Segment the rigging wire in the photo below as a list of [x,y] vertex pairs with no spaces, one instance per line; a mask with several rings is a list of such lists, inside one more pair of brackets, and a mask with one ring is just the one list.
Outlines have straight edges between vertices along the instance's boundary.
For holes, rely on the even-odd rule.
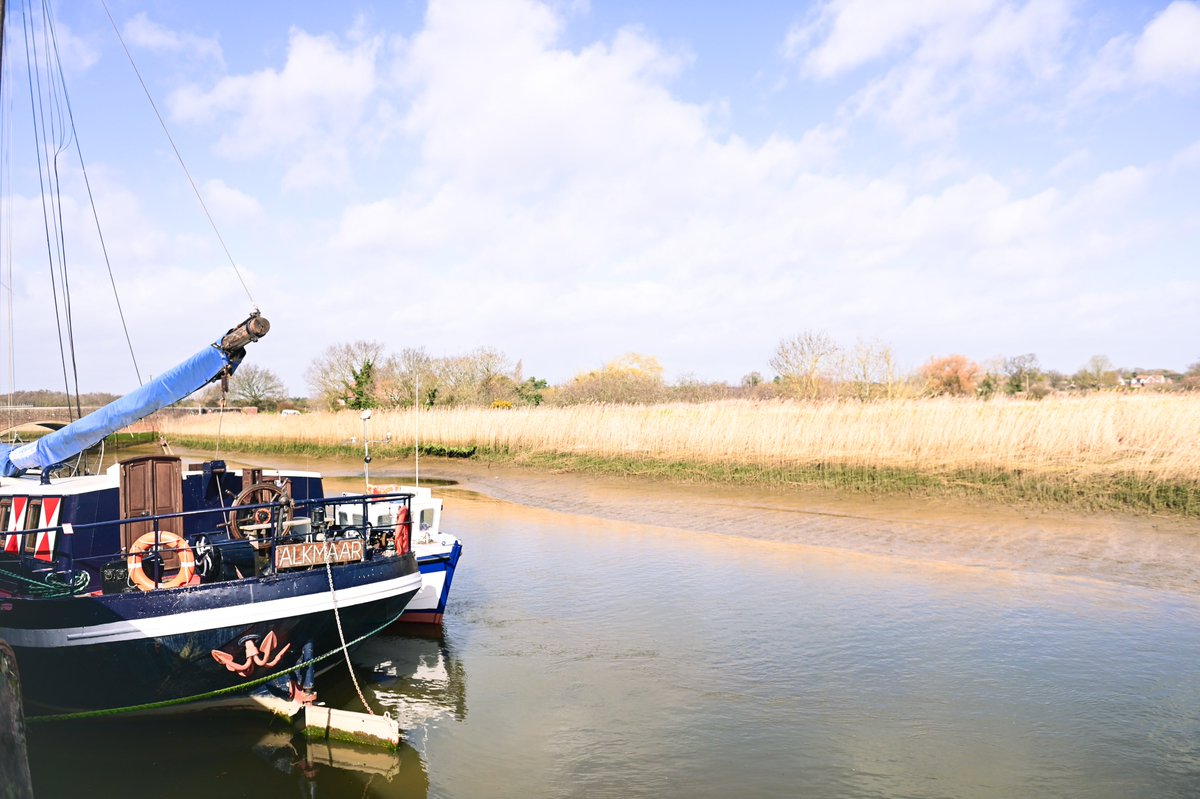
[[107,15],[119,41],[170,144],[195,194],[243,289],[252,306],[257,312],[257,306],[243,276],[225,242],[171,134],[132,56],[108,7],[106,0],[101,0],[101,4]]
[[[71,138],[75,145],[86,190],[101,249],[112,288],[119,316],[139,386],[144,385],[116,284],[111,263],[99,218],[82,151],[81,143],[77,134],[69,94],[66,87],[57,38],[53,25],[53,20],[49,17],[48,4],[44,1],[44,5],[47,9],[48,26],[56,67],[62,89],[62,96],[68,122],[70,126]],[[73,351],[73,336],[72,332],[72,353]]]
[[[74,138],[73,127],[69,132],[64,123],[63,109],[67,102],[65,81],[57,55],[57,39],[50,7],[48,0],[42,0],[42,22],[46,42],[44,47],[45,53],[48,97],[52,101],[51,118],[58,133],[53,160],[53,180],[60,260],[59,269],[63,297],[64,319],[74,387],[75,409],[78,417],[82,417],[78,375],[78,363],[76,355],[66,247],[66,232],[63,220],[61,179],[59,168],[59,159]],[[59,81],[51,81],[56,74]]]
[[[57,276],[55,268],[55,248],[51,241],[51,229],[54,218],[47,207],[47,191],[49,156],[49,135],[46,123],[40,72],[36,67],[36,37],[31,30],[31,23],[23,7],[22,14],[26,45],[26,58],[31,104],[31,111],[36,129],[40,120],[40,135],[35,131],[34,141],[37,152],[38,168],[46,243],[50,273],[56,325],[58,330],[60,356],[63,374],[65,394],[69,399],[71,392],[67,373],[65,344],[63,339],[62,316],[59,302]],[[36,76],[37,89],[33,88]],[[55,229],[54,238],[59,238]]]
[[[6,335],[6,345],[8,429],[15,426],[15,361],[13,301],[15,290],[13,283],[13,214],[12,202],[4,203],[0,218],[0,240],[3,244],[3,260],[0,264],[0,313],[7,312],[3,322]],[[4,105],[6,112],[3,117],[4,128],[0,129],[1,154],[3,167],[0,171],[0,197],[9,198],[11,190],[11,149],[14,94],[12,86],[11,70],[4,68],[4,63],[0,63],[0,100]],[[3,48],[4,20],[0,18],[0,62],[11,60],[10,51]]]

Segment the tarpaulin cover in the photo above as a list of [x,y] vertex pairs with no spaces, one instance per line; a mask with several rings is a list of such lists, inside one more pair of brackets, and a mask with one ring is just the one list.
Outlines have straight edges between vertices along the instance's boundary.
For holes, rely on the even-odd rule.
[[72,458],[111,434],[128,426],[158,410],[185,398],[217,377],[231,362],[229,356],[216,346],[209,346],[144,386],[76,421],[35,441],[15,448],[6,453],[0,447],[0,474],[8,477],[15,476],[30,468],[40,467],[44,469]]

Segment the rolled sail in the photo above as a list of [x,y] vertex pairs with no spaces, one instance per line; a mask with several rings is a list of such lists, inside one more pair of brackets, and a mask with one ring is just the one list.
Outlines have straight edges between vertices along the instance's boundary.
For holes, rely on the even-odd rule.
[[270,326],[266,319],[256,314],[226,334],[219,342],[212,344],[154,380],[129,394],[36,441],[13,448],[6,453],[0,448],[0,475],[11,477],[31,468],[45,469],[70,459],[114,433],[188,396],[224,374],[232,374],[244,356],[245,343],[256,340],[266,333]]

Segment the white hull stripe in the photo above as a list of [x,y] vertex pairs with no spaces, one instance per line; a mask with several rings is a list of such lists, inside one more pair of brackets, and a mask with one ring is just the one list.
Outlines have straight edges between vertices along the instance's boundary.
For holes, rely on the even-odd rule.
[[[229,606],[83,627],[31,630],[0,627],[0,637],[16,647],[49,648],[103,644],[148,638],[154,638],[250,624],[329,611],[334,608],[328,591],[255,603],[242,603]],[[390,596],[418,590],[421,585],[421,574],[416,573],[389,580],[341,589],[336,592],[337,607],[341,609],[384,599]]]
[[436,610],[438,606],[445,582],[446,571],[442,571],[423,575],[423,585],[405,609],[406,612],[422,610]]

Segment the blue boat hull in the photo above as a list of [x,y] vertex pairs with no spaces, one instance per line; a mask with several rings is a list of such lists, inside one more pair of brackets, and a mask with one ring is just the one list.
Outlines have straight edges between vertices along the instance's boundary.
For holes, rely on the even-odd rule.
[[[338,652],[341,646],[333,608],[336,601],[346,642],[379,630],[398,618],[421,585],[415,557],[383,557],[333,568],[335,591],[332,601],[325,568],[235,581],[143,593],[137,592],[60,599],[0,599],[0,637],[9,640],[21,663],[27,705],[57,711],[106,709],[170,701],[228,689],[231,694],[311,658]],[[316,669],[337,664],[326,658]]]
[[404,611],[399,621],[406,624],[411,623],[436,624],[442,623],[455,570],[462,551],[461,543],[456,541],[450,552],[431,556],[419,557],[418,562],[421,574],[426,581],[442,579],[442,584],[436,594],[436,602],[425,601],[419,596],[413,602],[411,606]]

